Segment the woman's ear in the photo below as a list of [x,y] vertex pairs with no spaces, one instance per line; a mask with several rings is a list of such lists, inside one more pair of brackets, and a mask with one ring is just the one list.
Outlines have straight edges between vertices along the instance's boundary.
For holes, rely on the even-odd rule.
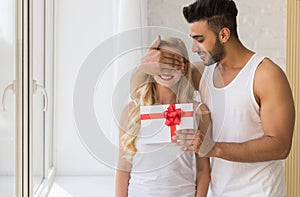
[[219,40],[222,44],[226,43],[229,39],[231,34],[230,29],[226,27],[225,27],[221,29],[219,33]]

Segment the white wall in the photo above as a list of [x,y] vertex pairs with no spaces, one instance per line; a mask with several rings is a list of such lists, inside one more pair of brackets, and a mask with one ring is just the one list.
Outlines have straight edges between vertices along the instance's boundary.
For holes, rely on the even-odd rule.
[[[94,148],[98,147],[106,155],[112,155],[113,161],[116,157],[117,153],[113,147],[108,147],[102,144],[101,138],[93,139],[99,130],[87,128],[87,131],[80,129],[78,134],[74,114],[73,93],[77,94],[75,84],[77,75],[83,71],[79,69],[86,67],[83,64],[88,57],[89,60],[91,54],[104,46],[112,47],[113,51],[106,50],[102,53],[97,53],[96,57],[98,60],[94,62],[96,66],[101,66],[103,71],[99,74],[97,84],[94,91],[94,105],[95,113],[99,126],[105,137],[109,139],[114,143],[117,141],[118,133],[117,121],[113,121],[112,100],[111,96],[115,90],[115,85],[120,84],[120,79],[132,69],[141,58],[141,53],[140,49],[125,51],[124,55],[120,53],[117,61],[110,59],[111,64],[102,66],[101,62],[105,62],[111,54],[124,48],[124,45],[129,46],[134,42],[138,47],[141,40],[138,33],[130,34],[129,39],[121,39],[125,37],[116,37],[117,33],[140,27],[143,22],[140,11],[145,4],[138,0],[128,0],[125,2],[119,0],[107,1],[89,0],[85,1],[75,0],[56,0],[55,41],[55,108],[54,112],[55,120],[55,163],[58,175],[99,175],[114,174],[114,163],[109,163],[113,168],[108,168],[98,161],[102,159],[96,152],[91,151],[90,147]],[[85,134],[92,130],[95,131],[90,137],[88,142],[83,141],[88,144],[83,145],[79,134]],[[121,81],[122,88],[128,89],[125,93],[129,92],[129,79],[127,74],[126,78],[127,82]],[[118,103],[126,102],[126,97],[117,98]],[[88,121],[90,113],[80,120]],[[89,142],[94,143],[87,149],[85,145],[90,145]],[[89,75],[84,81],[90,81]],[[123,5],[120,9],[118,5]],[[108,45],[102,43],[112,43]]]
[[58,175],[103,174],[112,174],[111,170],[103,165],[90,155],[83,145],[79,138],[75,125],[73,113],[73,93],[76,77],[83,62],[90,52],[102,42],[114,33],[113,12],[113,1],[109,1],[87,0],[83,1],[79,0],[55,0],[55,13],[56,17],[55,22],[55,111],[55,148],[55,162]]
[[[239,11],[238,16],[238,30],[241,41],[249,48],[261,54],[271,58],[285,70],[286,63],[286,1],[280,0],[253,0],[249,1],[241,0],[235,0],[237,6]],[[150,0],[148,5],[149,13],[149,25],[169,27],[184,32],[188,35],[188,26],[182,14],[182,9],[184,5],[188,5],[195,0]]]

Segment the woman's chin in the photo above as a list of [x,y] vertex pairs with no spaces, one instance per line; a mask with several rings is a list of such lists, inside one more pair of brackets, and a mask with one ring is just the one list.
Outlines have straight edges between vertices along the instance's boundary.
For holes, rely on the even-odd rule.
[[170,83],[158,83],[159,85],[165,88],[174,89],[176,88],[176,84]]

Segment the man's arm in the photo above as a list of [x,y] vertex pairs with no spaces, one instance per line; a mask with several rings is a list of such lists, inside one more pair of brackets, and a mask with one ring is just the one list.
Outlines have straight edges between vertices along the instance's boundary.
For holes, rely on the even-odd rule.
[[287,78],[281,69],[269,59],[265,59],[258,68],[255,75],[254,86],[254,92],[256,99],[260,106],[260,112],[263,130],[264,130],[264,136],[260,138],[241,143],[233,143],[217,142],[208,156],[217,157],[232,161],[245,162],[256,162],[281,159],[285,159],[288,155],[290,151],[292,140],[295,118],[295,112],[292,94]]
[[[183,59],[179,54],[167,52],[168,51],[162,51],[158,49],[161,40],[160,35],[158,35],[156,40],[155,41],[149,48],[149,49],[147,53],[142,59],[140,64],[136,69],[131,79],[131,92],[134,93],[136,89],[144,83],[146,79],[147,75],[158,75],[160,74],[160,70],[163,66],[167,67],[171,67],[167,65],[173,65],[173,67],[180,67],[184,65]],[[134,98],[135,96],[133,93],[132,97]]]

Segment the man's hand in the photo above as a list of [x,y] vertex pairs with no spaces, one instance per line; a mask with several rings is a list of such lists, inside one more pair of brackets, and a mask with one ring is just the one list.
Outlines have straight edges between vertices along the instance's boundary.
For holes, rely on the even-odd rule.
[[177,144],[181,146],[184,146],[183,150],[186,151],[193,151],[199,155],[201,157],[209,157],[211,151],[215,144],[215,143],[211,138],[209,134],[204,132],[200,130],[177,130],[176,132],[176,136],[173,138],[177,140]]
[[149,47],[149,51],[148,52],[142,59],[141,64],[148,64],[159,63],[165,66],[170,66],[173,68],[177,69],[181,69],[184,65],[184,59],[179,54],[173,53],[170,51],[165,50],[159,47],[161,42],[161,38],[159,34],[153,44]]
[[154,43],[150,46],[148,51],[146,55],[142,58],[140,65],[138,66],[131,79],[131,90],[132,94],[131,96],[133,99],[138,96],[134,92],[145,82],[147,75],[159,75],[168,69],[176,70],[179,69],[184,70],[186,63],[183,57],[176,53],[160,48],[161,39],[162,38],[158,35]]

